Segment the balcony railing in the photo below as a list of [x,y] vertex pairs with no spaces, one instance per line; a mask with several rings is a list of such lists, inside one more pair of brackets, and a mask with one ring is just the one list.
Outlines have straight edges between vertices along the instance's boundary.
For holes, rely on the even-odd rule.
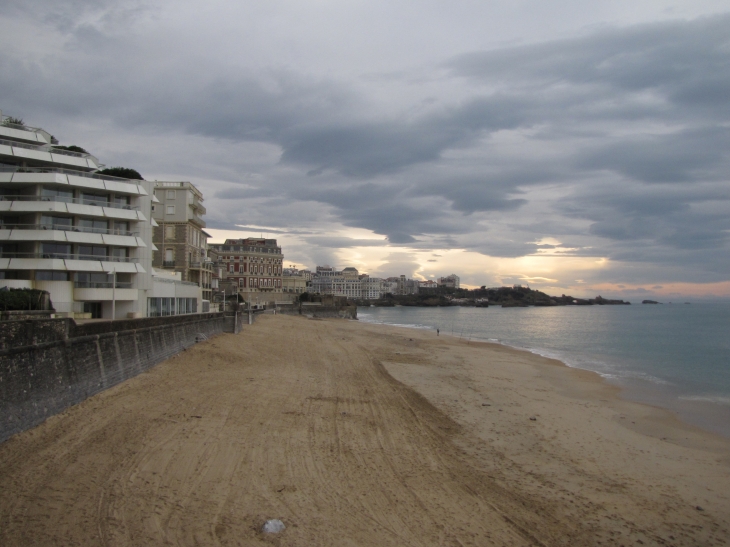
[[212,272],[213,266],[213,262],[211,261],[192,261],[191,263],[190,261],[189,269],[200,269],[211,270]]
[[[53,147],[48,145],[36,145],[0,139],[0,144],[15,147],[45,152],[82,158],[91,157],[91,154],[85,153],[81,153]],[[17,128],[15,125],[13,128]]]
[[66,231],[101,234],[129,236],[138,236],[140,232],[134,232],[112,228],[112,229],[97,228],[78,226],[39,224],[4,224],[0,218],[0,230],[49,230]]
[[163,261],[162,263],[162,267],[165,268],[171,268],[175,266],[175,262],[174,260],[172,261]]
[[117,203],[113,201],[104,201],[100,199],[86,198],[79,198],[63,196],[48,196],[26,195],[0,195],[0,201],[27,201],[50,202],[55,202],[70,203],[129,210],[138,210],[139,207],[127,204]]
[[77,281],[73,283],[75,288],[99,288],[104,289],[108,288],[129,289],[133,287],[131,282],[116,282],[116,287],[113,286],[113,282],[93,282]]
[[30,253],[6,251],[0,251],[0,258],[35,259],[55,259],[80,260],[134,263],[138,262],[138,258],[111,256],[88,255],[73,253]]
[[120,182],[136,184],[140,182],[138,180],[95,173],[55,167],[41,168],[37,167],[31,168],[26,167],[24,168],[13,166],[0,166],[0,172],[36,173],[56,173],[82,177],[104,180],[120,181]]

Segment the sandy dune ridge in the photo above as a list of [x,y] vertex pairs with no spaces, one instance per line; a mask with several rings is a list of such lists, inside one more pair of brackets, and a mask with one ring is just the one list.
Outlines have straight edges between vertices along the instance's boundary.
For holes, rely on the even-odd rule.
[[[454,546],[461,545],[727,545],[730,537],[730,442],[678,423],[662,410],[618,400],[615,390],[589,373],[571,370],[549,360],[495,345],[470,343],[432,333],[336,320],[319,321],[287,316],[265,316],[239,334],[218,336],[17,436],[0,445],[0,545],[292,545]],[[259,530],[267,518],[281,518],[288,528],[280,534],[264,534]]]

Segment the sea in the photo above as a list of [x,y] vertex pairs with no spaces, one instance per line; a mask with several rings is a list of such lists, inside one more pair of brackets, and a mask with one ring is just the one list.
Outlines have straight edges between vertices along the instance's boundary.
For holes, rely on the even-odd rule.
[[730,438],[730,303],[643,304],[604,306],[571,306],[515,308],[433,307],[358,307],[359,321],[418,329],[440,330],[441,334],[455,336],[466,340],[495,342],[559,360],[571,367],[594,371],[607,380],[621,387],[621,396],[627,399],[665,408],[676,414],[684,421],[720,435]]

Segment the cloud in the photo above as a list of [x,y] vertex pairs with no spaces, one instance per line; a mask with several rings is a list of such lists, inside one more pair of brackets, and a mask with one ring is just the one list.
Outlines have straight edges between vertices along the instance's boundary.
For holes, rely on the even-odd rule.
[[[272,233],[297,235],[311,250],[296,250],[301,259],[334,261],[355,247],[382,248],[380,258],[393,269],[415,272],[419,257],[408,252],[453,249],[503,259],[555,255],[573,259],[606,259],[612,267],[589,273],[563,267],[572,277],[590,282],[639,278],[644,285],[693,279],[721,281],[730,269],[730,196],[726,187],[730,169],[730,14],[621,26],[599,26],[526,45],[499,45],[483,40],[443,41],[443,53],[420,53],[429,39],[400,24],[391,42],[374,44],[370,34],[331,47],[340,22],[365,19],[377,29],[383,22],[350,6],[340,5],[326,21],[309,18],[308,11],[325,14],[322,8],[282,2],[271,5],[211,5],[211,14],[190,3],[12,1],[0,17],[0,84],[4,113],[22,117],[93,151],[104,151],[103,162],[136,167],[148,177],[181,177],[205,189],[208,225],[221,228],[271,226]],[[365,229],[383,240],[341,236],[352,228]],[[438,7],[429,3],[418,13],[432,18]],[[552,279],[560,276],[527,272],[521,276]],[[548,236],[562,244],[539,243]],[[462,18],[454,28],[473,24]]]

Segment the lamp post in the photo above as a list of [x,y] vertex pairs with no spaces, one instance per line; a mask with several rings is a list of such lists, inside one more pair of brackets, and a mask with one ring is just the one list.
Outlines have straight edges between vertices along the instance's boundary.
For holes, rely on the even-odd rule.
[[112,320],[116,319],[115,318],[115,302],[116,280],[116,271],[115,269],[106,273],[113,276],[112,284],[113,286],[112,313]]

